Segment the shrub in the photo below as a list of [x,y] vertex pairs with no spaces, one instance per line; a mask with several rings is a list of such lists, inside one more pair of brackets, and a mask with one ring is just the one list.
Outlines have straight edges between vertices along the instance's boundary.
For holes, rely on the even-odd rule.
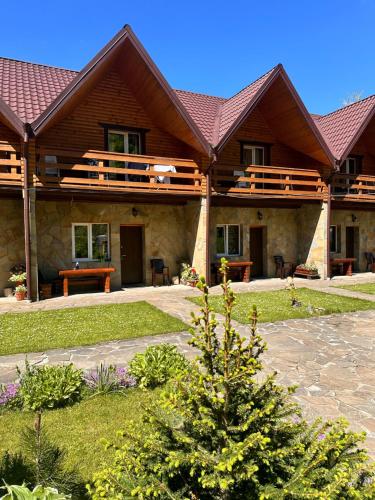
[[118,367],[112,365],[106,366],[102,362],[98,368],[94,371],[87,373],[84,378],[87,386],[94,394],[105,394],[122,390],[126,388],[133,387],[136,385],[136,381],[134,377],[131,376],[126,368]]
[[188,368],[189,364],[185,356],[178,352],[176,346],[168,344],[160,344],[160,345],[148,347],[145,352],[136,354],[130,364],[130,374],[135,377],[140,387],[148,387],[152,388],[164,384],[172,377],[176,375],[180,372]]
[[1,496],[2,500],[66,500],[71,498],[71,496],[58,493],[58,492],[55,488],[45,487],[40,485],[36,486],[32,491],[24,485],[21,486],[17,485],[13,485],[3,488],[7,490],[7,494],[2,497]]
[[225,311],[223,334],[219,336],[216,331],[218,324],[209,306],[208,288],[202,278],[199,285],[204,297],[201,315],[193,319],[195,329],[191,343],[202,352],[190,370],[182,373],[171,382],[153,407],[148,408],[144,416],[145,426],[140,427],[138,422],[129,425],[123,433],[123,445],[115,449],[113,464],[95,475],[91,495],[94,500],[105,498],[152,498],[240,500],[244,499],[285,500],[314,498],[334,500],[345,499],[375,499],[374,465],[368,463],[368,454],[359,447],[365,436],[350,432],[342,420],[322,423],[319,419],[311,425],[301,418],[301,409],[289,398],[294,389],[276,385],[275,374],[263,375],[261,357],[267,346],[256,331],[257,310],[252,311],[249,338],[244,338],[233,328],[231,318],[235,297],[226,279],[226,263],[224,259],[222,264]]
[[20,453],[11,454],[6,450],[0,458],[0,483],[4,482],[8,484],[31,484],[33,479],[33,475],[30,469],[30,464],[24,456]]
[[26,369],[24,373],[19,372],[20,378],[20,387],[19,392],[22,402],[24,408],[33,411],[39,411],[61,407],[74,403],[81,398],[84,382],[81,370],[75,369],[72,364],[64,366],[31,366],[26,362]]

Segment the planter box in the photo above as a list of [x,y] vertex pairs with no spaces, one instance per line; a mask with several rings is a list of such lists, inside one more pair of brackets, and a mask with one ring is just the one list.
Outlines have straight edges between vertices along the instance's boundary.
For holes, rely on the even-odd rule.
[[298,267],[297,267],[294,273],[294,276],[309,279],[317,279],[320,277],[317,271],[309,270],[301,268],[300,270]]

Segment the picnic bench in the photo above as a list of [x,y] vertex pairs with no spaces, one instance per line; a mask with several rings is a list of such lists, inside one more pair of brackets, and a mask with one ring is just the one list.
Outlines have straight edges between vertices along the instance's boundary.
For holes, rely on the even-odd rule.
[[353,265],[356,260],[355,258],[332,258],[334,259],[330,259],[331,277],[332,277],[334,268],[338,268],[342,269],[342,273],[341,271],[340,274],[348,276],[352,276],[353,269]]
[[[230,261],[226,263],[229,270],[229,276],[232,270],[238,270],[240,273],[240,280],[247,283],[250,282],[251,277],[251,266],[253,265],[253,261]],[[220,283],[221,279],[220,268],[222,263],[214,263],[213,266],[214,267],[216,284]]]
[[73,269],[63,270],[59,271],[59,275],[63,280],[63,289],[64,297],[67,297],[69,294],[69,283],[76,285],[85,285],[90,284],[96,281],[100,287],[100,285],[102,286],[105,293],[110,293],[110,273],[115,272],[115,268],[111,267],[106,268],[95,268],[77,269]]

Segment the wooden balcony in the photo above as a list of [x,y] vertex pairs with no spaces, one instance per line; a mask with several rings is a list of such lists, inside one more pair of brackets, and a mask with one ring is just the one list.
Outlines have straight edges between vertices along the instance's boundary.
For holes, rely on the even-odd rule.
[[335,174],[332,181],[332,193],[334,198],[338,200],[343,200],[375,202],[375,176],[367,175],[343,174]]
[[244,167],[235,168],[232,166],[217,165],[214,170],[213,177],[213,189],[214,193],[239,195],[239,196],[258,195],[273,198],[308,198],[323,199],[326,192],[326,186],[321,177],[321,173],[317,170],[299,169],[270,166],[259,166],[251,165]]
[[197,195],[201,195],[201,174],[198,166],[193,160],[150,156],[144,155],[135,155],[92,150],[85,151],[70,149],[60,149],[40,147],[37,152],[37,166],[34,177],[34,185],[41,188],[53,188],[96,191],[100,190],[121,192],[134,191],[140,192]]
[[0,185],[11,186],[15,186],[22,187],[23,181],[22,164],[20,158],[20,145],[14,144],[10,144],[6,142],[0,141]]

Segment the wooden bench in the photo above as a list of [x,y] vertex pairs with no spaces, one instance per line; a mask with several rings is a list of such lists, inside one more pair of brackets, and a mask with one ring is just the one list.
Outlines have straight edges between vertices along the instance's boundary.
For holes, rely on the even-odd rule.
[[333,269],[336,268],[342,268],[342,272],[339,273],[348,276],[352,276],[353,266],[353,265],[356,260],[355,258],[334,258],[330,260],[331,278],[333,275]]
[[[229,278],[233,274],[231,270],[239,270],[240,274],[240,281],[248,283],[251,279],[251,267],[254,263],[250,261],[231,261],[227,263]],[[221,281],[221,276],[220,271],[221,263],[214,263],[213,265],[215,270],[215,274],[216,284],[219,284]]]
[[59,276],[63,278],[63,293],[66,298],[69,294],[69,279],[72,284],[85,285],[94,283],[98,283],[98,287],[102,286],[105,293],[110,293],[110,273],[115,272],[115,268],[111,267],[112,268],[97,268],[79,269],[75,269],[65,270],[59,271]]

